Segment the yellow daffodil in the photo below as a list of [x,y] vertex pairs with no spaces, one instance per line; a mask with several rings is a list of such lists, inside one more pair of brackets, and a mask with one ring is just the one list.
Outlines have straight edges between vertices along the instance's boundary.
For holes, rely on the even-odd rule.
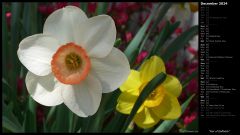
[[198,10],[198,3],[196,2],[190,2],[189,5],[191,12],[197,12]]
[[[181,94],[182,88],[181,84],[177,78],[171,75],[167,75],[165,81],[154,90],[144,102],[137,112],[133,119],[136,124],[140,127],[145,128],[149,128],[157,124],[161,120],[168,120],[175,119],[179,117],[181,113],[181,108],[177,98]],[[122,92],[118,99],[118,103],[116,109],[120,112],[124,114],[130,114],[136,100],[145,86],[158,74],[162,72],[166,73],[165,67],[164,63],[162,59],[156,56],[152,56],[150,59],[145,61],[141,66],[139,71],[131,70],[131,72],[124,84],[120,88],[121,92]]]
[[48,106],[55,106],[63,103],[73,112],[79,116],[83,117],[87,117],[96,113],[100,104],[102,93],[106,93],[111,92],[118,88],[127,78],[130,72],[130,67],[126,56],[118,49],[113,47],[116,37],[116,28],[113,19],[107,15],[101,15],[90,18],[89,19],[82,10],[74,6],[67,6],[57,10],[47,17],[43,29],[43,33],[33,35],[25,38],[20,43],[17,53],[20,61],[29,71],[26,76],[26,86],[29,93],[34,100],[43,105]]

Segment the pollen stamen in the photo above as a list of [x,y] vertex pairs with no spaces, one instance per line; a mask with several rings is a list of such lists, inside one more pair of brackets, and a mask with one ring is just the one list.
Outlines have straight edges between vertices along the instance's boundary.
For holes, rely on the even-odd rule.
[[66,65],[69,70],[76,70],[80,68],[82,63],[81,60],[80,56],[75,53],[71,53],[67,55],[65,59],[65,61]]

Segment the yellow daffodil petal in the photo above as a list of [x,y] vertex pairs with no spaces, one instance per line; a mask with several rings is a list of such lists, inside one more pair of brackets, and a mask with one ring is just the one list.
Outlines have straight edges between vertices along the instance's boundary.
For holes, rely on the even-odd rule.
[[[118,103],[116,107],[117,111],[118,111],[124,114],[130,114],[131,111],[138,97],[130,94],[128,93],[123,92],[123,94],[122,92],[118,99]],[[137,113],[139,113],[143,108],[143,106],[141,106],[138,111]]]
[[166,93],[166,94],[162,102],[159,106],[152,108],[151,108],[155,115],[157,115],[160,119],[167,120],[177,119],[181,114],[181,108],[179,103],[176,97],[171,94],[167,92]]
[[165,95],[165,91],[163,87],[161,86],[163,85],[159,85],[148,97],[144,102],[144,106],[149,107],[147,108],[152,107],[154,107],[160,105],[162,101],[163,100]]
[[136,96],[140,95],[139,94],[139,90],[138,90],[142,83],[141,84],[140,78],[140,74],[139,72],[135,70],[131,70],[127,80],[120,86],[120,89],[122,92],[126,92]]
[[167,91],[176,97],[177,97],[181,94],[182,90],[182,86],[179,80],[175,77],[171,75],[167,75],[167,76],[165,80],[162,85],[166,91]]
[[157,124],[160,120],[152,111],[152,110],[145,107],[144,108],[141,112],[136,114],[134,118],[134,121],[137,125],[138,126],[145,129],[148,128],[152,127]]
[[150,59],[145,61],[140,68],[140,77],[142,82],[148,82],[158,74],[161,72],[166,72],[164,63],[162,59],[160,57],[156,56],[152,56]]

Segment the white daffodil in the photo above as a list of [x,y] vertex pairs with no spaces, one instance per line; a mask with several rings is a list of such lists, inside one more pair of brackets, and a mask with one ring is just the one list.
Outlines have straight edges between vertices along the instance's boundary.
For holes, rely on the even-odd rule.
[[43,33],[27,37],[20,42],[17,53],[20,61],[29,71],[26,76],[26,86],[29,93],[35,101],[46,106],[55,106],[63,103],[73,112],[79,116],[86,117],[94,114],[97,110],[100,104],[102,93],[106,93],[111,92],[118,88],[127,78],[130,72],[130,68],[129,63],[125,55],[118,49],[113,47],[116,37],[116,28],[113,19],[107,15],[101,15],[90,18],[88,18],[84,12],[77,7],[72,6],[68,6],[54,12],[47,18],[43,29]]

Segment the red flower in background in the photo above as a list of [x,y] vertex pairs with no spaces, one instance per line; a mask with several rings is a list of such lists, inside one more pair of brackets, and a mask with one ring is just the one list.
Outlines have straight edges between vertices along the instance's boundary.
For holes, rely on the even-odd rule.
[[53,3],[40,4],[38,7],[38,11],[44,15],[48,16],[49,15],[56,10],[62,8],[66,6],[71,5],[79,7],[80,5],[80,3],[78,2],[74,2],[70,3],[66,2],[57,2],[55,3],[51,4]]
[[175,23],[176,21],[176,17],[174,16],[173,15],[170,19],[171,24],[172,23]]
[[37,114],[37,123],[42,124],[44,119],[44,115],[43,106],[42,106],[38,104],[37,107],[36,112],[37,112],[36,116]]
[[197,118],[197,114],[198,113],[194,112],[192,113],[188,116],[185,116],[183,119],[184,126],[186,126],[191,123],[193,123],[191,122]]
[[131,32],[126,32],[125,35],[125,41],[128,42],[132,40],[133,36]]
[[178,37],[183,31],[182,28],[178,27],[174,32]]
[[128,3],[124,2],[122,3],[113,4],[113,8],[112,6],[113,10],[114,10],[118,12],[126,12],[126,11],[128,8]]
[[191,94],[197,93],[198,87],[198,81],[196,79],[192,79],[189,83],[186,88],[187,91]]
[[[130,11],[131,12],[139,10],[141,7],[141,5],[135,2],[129,2],[128,4],[128,8]],[[142,4],[144,7],[144,5],[147,6],[149,5]]]
[[48,15],[52,13],[55,9],[56,8],[52,5],[39,5],[38,8],[39,12],[43,14],[44,15]]
[[121,12],[113,16],[113,18],[115,21],[116,25],[125,25],[127,23],[128,19],[128,14],[125,12]]
[[57,2],[55,7],[57,8],[55,9],[59,9],[64,7],[68,5],[67,2]]
[[187,51],[191,53],[192,55],[196,56],[198,54],[197,50],[190,46],[187,48]]
[[146,51],[142,51],[137,57],[135,64],[140,64],[148,54],[148,52]]
[[23,90],[24,80],[23,78],[18,77],[17,80],[17,94],[20,95],[21,95]]
[[172,75],[176,75],[176,61],[170,61],[166,63],[166,71],[167,73]]
[[92,2],[88,3],[88,12],[91,13],[95,13],[97,7],[97,3],[95,2]]

